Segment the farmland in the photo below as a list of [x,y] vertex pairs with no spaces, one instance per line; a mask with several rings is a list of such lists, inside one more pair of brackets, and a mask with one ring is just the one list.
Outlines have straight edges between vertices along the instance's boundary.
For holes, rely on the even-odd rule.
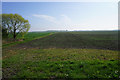
[[78,33],[80,32],[71,32],[65,33],[67,32],[63,32],[61,33],[57,33],[53,35],[51,35],[47,37],[39,39],[37,39],[27,43],[19,45],[20,46],[30,48],[30,47],[33,48],[33,47],[36,48],[34,47],[39,48],[87,48],[100,49],[104,49],[117,50],[118,41],[118,37],[117,32],[115,34],[113,31],[113,34],[109,34],[108,32],[108,34],[101,32],[100,34],[100,32],[97,34],[95,34],[96,32],[93,33],[92,31],[91,34],[88,32]]
[[119,66],[118,60],[119,62],[118,51],[118,32],[116,31],[83,31],[79,32],[75,31],[77,32],[43,32],[29,33],[25,35],[25,39],[24,41],[20,41],[8,43],[3,43],[3,53],[2,55],[3,61],[2,65],[3,69],[3,78],[46,78],[50,79],[61,78],[116,78],[120,77],[119,74],[119,69],[118,64]]
[[[3,42],[3,47],[5,47],[17,44],[22,43],[24,43],[32,40],[46,36],[51,34],[53,33],[47,32],[29,32],[29,33],[25,35],[24,40],[25,41],[20,42],[22,41],[18,41],[14,42],[12,39],[4,38],[3,37],[2,44]],[[14,36],[11,35],[8,37],[12,38]],[[16,38],[21,38],[18,34],[18,37]]]

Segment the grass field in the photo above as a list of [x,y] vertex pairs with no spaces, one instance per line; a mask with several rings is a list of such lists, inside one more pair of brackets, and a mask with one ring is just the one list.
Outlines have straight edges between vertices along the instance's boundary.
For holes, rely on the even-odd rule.
[[[28,38],[26,42],[7,46],[8,47],[3,47],[3,61],[2,65],[3,69],[3,78],[46,78],[50,79],[63,78],[118,78],[120,77],[119,72],[119,66],[117,65],[120,65],[118,61],[119,61],[118,52],[119,52],[117,47],[118,43],[118,35],[117,31],[110,31],[106,32],[106,31],[101,32],[97,32],[93,31],[95,32],[63,32],[49,33],[45,33],[44,37],[41,38],[42,35],[43,37],[43,33],[29,33],[30,35],[25,37]],[[30,37],[32,37],[35,36],[34,38],[29,40]],[[38,36],[35,34],[39,34]]]
[[[52,34],[53,33],[47,32],[31,32],[27,33],[24,37],[24,41],[18,41],[14,42],[14,41],[10,39],[6,39],[6,37],[4,40],[4,37],[2,41],[3,43],[3,47],[5,47],[18,44],[27,42],[32,41],[32,40],[41,38]],[[9,37],[12,38],[11,34]],[[20,38],[20,36],[16,37],[19,38]]]

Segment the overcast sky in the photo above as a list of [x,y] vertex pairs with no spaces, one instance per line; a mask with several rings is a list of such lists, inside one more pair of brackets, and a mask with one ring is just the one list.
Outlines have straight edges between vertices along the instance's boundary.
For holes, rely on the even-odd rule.
[[26,19],[28,19],[31,25],[30,31],[37,31],[54,30],[114,30],[118,29],[118,4],[115,2],[3,2],[2,5],[2,13],[11,13],[15,14],[15,13],[19,14],[25,18]]

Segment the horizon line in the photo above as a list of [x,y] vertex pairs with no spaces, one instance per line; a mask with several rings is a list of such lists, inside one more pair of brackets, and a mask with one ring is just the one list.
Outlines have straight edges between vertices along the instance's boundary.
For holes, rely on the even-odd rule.
[[47,32],[52,31],[50,32],[54,31],[52,32],[56,31],[60,32],[65,31],[67,32],[72,31],[119,31],[119,29],[115,29],[113,30],[45,30],[41,31],[43,30],[39,31],[27,31],[30,32],[45,32],[49,31]]

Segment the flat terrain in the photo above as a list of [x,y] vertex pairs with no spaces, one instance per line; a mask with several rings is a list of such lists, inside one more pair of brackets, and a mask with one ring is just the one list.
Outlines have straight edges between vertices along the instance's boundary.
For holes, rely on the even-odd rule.
[[[3,48],[3,74],[3,78],[47,78],[51,79],[60,78],[116,78],[120,77],[119,74],[119,66],[117,65],[120,65],[118,62],[119,61],[118,54],[119,51],[117,50],[118,40],[118,35],[117,31],[102,31],[104,32],[99,31],[95,31],[91,32],[92,31],[88,32],[60,32],[45,34],[40,36],[36,36],[32,39],[29,40],[30,36],[25,36],[29,39],[25,42],[16,42],[11,44],[9,43],[4,47]],[[39,32],[35,34],[44,34]],[[35,33],[31,35],[34,36]]]

